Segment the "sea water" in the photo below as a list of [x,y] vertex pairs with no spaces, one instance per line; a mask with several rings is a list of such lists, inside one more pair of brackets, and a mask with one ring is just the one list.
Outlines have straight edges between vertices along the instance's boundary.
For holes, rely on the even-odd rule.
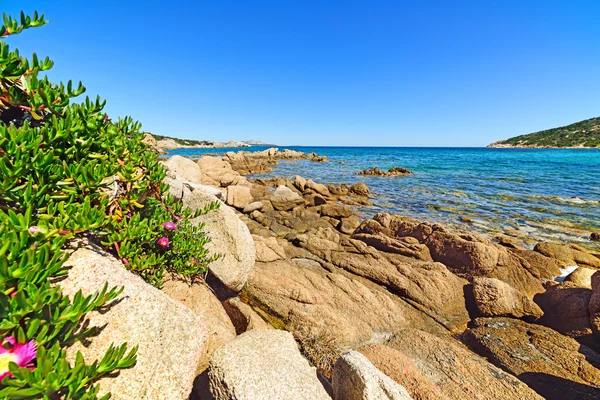
[[[600,244],[589,239],[590,231],[600,231],[600,149],[504,149],[482,148],[403,148],[381,147],[292,147],[285,148],[328,156],[329,163],[317,163],[306,160],[280,162],[272,172],[253,176],[265,178],[278,176],[289,177],[300,175],[322,183],[344,183],[365,182],[374,194],[371,207],[360,207],[365,216],[384,211],[412,217],[426,221],[447,223],[453,227],[490,235],[507,232],[513,235],[529,238],[531,243],[538,240],[551,240],[575,242],[599,249]],[[385,170],[399,165],[415,172],[411,176],[386,178],[356,175],[363,169],[375,167]],[[169,153],[187,156],[197,156],[208,153],[221,153],[240,149],[178,149]],[[245,150],[260,151],[267,147],[256,146]]]

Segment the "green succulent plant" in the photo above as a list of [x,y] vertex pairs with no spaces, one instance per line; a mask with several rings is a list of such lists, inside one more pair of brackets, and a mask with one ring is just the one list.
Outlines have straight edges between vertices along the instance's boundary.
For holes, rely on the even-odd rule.
[[[112,121],[104,111],[105,101],[86,98],[80,105],[70,101],[86,91],[82,84],[56,84],[39,74],[54,66],[48,58],[42,61],[34,54],[29,61],[0,41],[0,336],[13,338],[19,343],[35,342],[37,353],[33,368],[21,367],[12,361],[8,367],[11,372],[0,381],[0,398],[95,399],[100,395],[96,380],[116,370],[133,366],[136,358],[136,347],[128,350],[126,345],[109,348],[100,360],[87,365],[79,353],[71,363],[66,358],[66,347],[75,341],[92,336],[95,331],[81,328],[86,314],[112,301],[120,295],[122,288],[108,288],[91,295],[77,294],[69,299],[54,282],[69,273],[64,265],[69,255],[61,249],[70,241],[83,236],[110,251],[128,268],[156,286],[160,286],[166,273],[189,280],[201,276],[217,255],[210,255],[205,247],[209,240],[201,225],[194,225],[191,220],[218,207],[218,203],[210,204],[201,210],[192,211],[184,208],[168,192],[168,187],[162,182],[166,173],[157,156],[144,143],[140,124],[127,117]],[[0,39],[46,24],[44,17],[36,12],[31,17],[22,13],[19,20],[4,15]]]

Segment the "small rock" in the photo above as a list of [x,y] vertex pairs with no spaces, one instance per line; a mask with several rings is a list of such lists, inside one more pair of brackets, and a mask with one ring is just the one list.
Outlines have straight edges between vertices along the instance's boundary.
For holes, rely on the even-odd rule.
[[366,184],[362,182],[357,182],[350,187],[350,193],[351,193],[358,196],[369,196],[371,192]]
[[253,202],[244,207],[243,212],[247,214],[249,214],[253,212],[254,211],[259,211],[263,209],[264,205],[264,203],[260,201],[255,201],[257,202]]
[[356,351],[349,351],[342,355],[336,362],[333,377],[333,391],[335,400],[381,400],[385,399],[394,400],[413,400],[406,389],[379,370],[363,355]]
[[271,198],[271,202],[273,206],[276,210],[283,211],[287,211],[292,209],[297,206],[304,204],[304,201],[300,195],[292,190],[286,186],[281,185],[277,188],[273,194]]
[[302,177],[297,175],[298,176],[295,176],[293,184],[299,191],[304,192],[306,185],[307,181],[306,179]]
[[361,223],[361,219],[359,217],[355,216],[351,216],[346,218],[342,218],[340,223],[338,226],[338,230],[343,233],[350,235],[352,234]]
[[226,203],[229,205],[238,209],[242,209],[252,202],[253,200],[250,188],[245,186],[234,186],[236,185],[227,187],[227,196]]
[[600,232],[592,232],[590,236],[590,239],[594,241],[600,241]]
[[360,175],[364,175],[377,176],[386,177],[401,176],[405,176],[413,174],[413,172],[405,168],[401,167],[393,167],[387,171],[383,171],[376,167],[370,169],[366,169],[357,173]]
[[477,308],[482,316],[506,316],[518,318],[527,317],[538,318],[542,316],[543,312],[538,305],[529,298],[503,281],[493,278],[478,277],[473,280],[473,292]]
[[322,184],[317,183],[310,179],[307,179],[305,187],[309,189],[310,189],[319,194],[326,197],[330,196],[330,193],[326,186]]
[[326,204],[321,206],[320,211],[321,215],[337,219],[346,218],[352,216],[352,210],[348,207],[343,205],[337,204]]
[[233,341],[215,351],[211,359],[208,373],[209,377],[210,391],[216,400],[245,399],[259,399],[330,400],[329,396],[317,377],[316,369],[310,366],[307,360],[303,358],[291,333],[285,331],[273,330],[254,329],[239,336]]

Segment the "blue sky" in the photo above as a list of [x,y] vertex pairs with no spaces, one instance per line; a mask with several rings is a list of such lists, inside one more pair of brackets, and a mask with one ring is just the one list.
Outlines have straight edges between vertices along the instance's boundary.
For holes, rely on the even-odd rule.
[[54,80],[82,80],[91,95],[99,94],[108,101],[107,110],[112,117],[130,115],[142,122],[146,131],[177,137],[225,141],[255,139],[271,143],[309,145],[430,146],[482,146],[496,140],[600,116],[600,2],[596,1],[322,1],[118,1],[2,1],[3,10],[14,14],[21,9],[44,12],[51,24],[8,39],[8,43],[19,48],[25,56],[34,52],[52,58],[56,64],[49,76]]

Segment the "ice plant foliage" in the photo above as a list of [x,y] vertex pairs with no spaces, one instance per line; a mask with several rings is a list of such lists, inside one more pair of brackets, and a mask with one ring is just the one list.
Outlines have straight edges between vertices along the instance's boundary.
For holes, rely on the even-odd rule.
[[2,341],[2,345],[0,347],[0,381],[7,376],[12,376],[9,369],[10,363],[13,363],[20,367],[33,369],[33,360],[35,359],[37,352],[36,346],[33,340],[30,341],[24,344],[17,343],[15,337],[7,337]]
[[[105,287],[100,292],[86,296],[80,293],[71,298],[63,296],[60,286],[53,283],[69,273],[64,264],[69,254],[61,250],[68,242],[83,235],[102,245],[120,259],[126,267],[154,285],[160,285],[166,272],[189,279],[201,275],[216,255],[209,255],[205,247],[209,240],[201,225],[193,224],[193,219],[215,208],[219,204],[211,204],[195,212],[187,210],[168,193],[168,188],[162,181],[166,174],[157,157],[142,141],[141,125],[130,118],[110,119],[103,111],[105,101],[86,98],[79,105],[70,101],[86,91],[81,83],[53,83],[46,74],[54,64],[48,58],[40,59],[35,53],[29,61],[3,41],[26,29],[44,25],[47,21],[39,15],[28,16],[22,13],[18,20],[4,15],[0,33],[0,337],[4,337],[0,354],[0,399],[42,398],[47,399],[95,399],[101,397],[97,380],[119,369],[131,367],[136,362],[136,348],[127,345],[109,346],[99,360],[86,362],[79,353],[67,362],[66,347],[76,341],[92,337],[96,332],[82,324],[86,314],[117,298],[123,289]],[[167,238],[168,247],[156,246],[161,237]],[[170,229],[172,221],[177,221],[176,229]]]

